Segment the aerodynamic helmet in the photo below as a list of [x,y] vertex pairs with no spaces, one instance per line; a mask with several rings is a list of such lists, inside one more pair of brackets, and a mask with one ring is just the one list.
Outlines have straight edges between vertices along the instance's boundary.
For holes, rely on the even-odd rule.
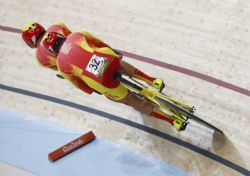
[[22,36],[23,40],[27,43],[26,44],[32,48],[36,48],[38,43],[38,40],[43,36],[46,31],[43,26],[37,23],[31,23],[27,24],[27,25],[23,27],[22,32]]

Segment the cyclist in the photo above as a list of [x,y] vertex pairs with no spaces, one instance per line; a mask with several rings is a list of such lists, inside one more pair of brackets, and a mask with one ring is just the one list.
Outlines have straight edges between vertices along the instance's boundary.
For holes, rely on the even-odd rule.
[[141,79],[157,89],[161,89],[164,84],[162,80],[151,77],[129,64],[122,60],[122,55],[120,52],[113,49],[108,45],[87,32],[77,32],[73,33],[67,37],[61,33],[51,32],[45,34],[39,43],[39,45],[48,49],[53,58],[57,58],[56,64],[53,68],[57,68],[61,76],[67,79],[80,89],[89,94],[95,91],[102,94],[111,100],[121,103],[124,103],[135,108],[136,110],[149,115],[166,121],[176,128],[179,131],[184,130],[186,125],[184,121],[180,121],[172,118],[166,114],[153,104],[145,100],[140,98],[134,93],[130,91],[121,84],[115,79],[115,75],[117,72],[121,72],[126,75]]
[[57,70],[56,65],[56,58],[45,48],[40,44],[40,42],[43,36],[49,32],[58,32],[64,35],[65,36],[67,36],[72,32],[62,23],[55,24],[49,27],[46,32],[44,27],[38,23],[34,22],[35,23],[30,23],[23,27],[22,32],[22,37],[26,44],[32,48],[37,48],[36,51],[36,56],[38,63],[42,66],[55,70]]

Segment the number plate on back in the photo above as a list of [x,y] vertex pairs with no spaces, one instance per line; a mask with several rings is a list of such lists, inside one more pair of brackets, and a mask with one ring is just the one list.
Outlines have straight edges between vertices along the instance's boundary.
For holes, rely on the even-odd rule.
[[95,55],[94,54],[88,63],[87,66],[85,70],[93,74],[97,77],[100,77],[103,73],[107,65],[108,61],[106,58],[97,56]]

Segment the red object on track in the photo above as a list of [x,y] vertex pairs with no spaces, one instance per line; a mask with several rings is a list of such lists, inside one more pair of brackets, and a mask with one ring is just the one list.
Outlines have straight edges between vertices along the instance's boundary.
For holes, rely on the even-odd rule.
[[89,143],[95,139],[96,138],[93,132],[91,131],[89,131],[89,132],[68,143],[65,145],[50,153],[49,152],[48,159],[53,162],[63,157],[79,148]]

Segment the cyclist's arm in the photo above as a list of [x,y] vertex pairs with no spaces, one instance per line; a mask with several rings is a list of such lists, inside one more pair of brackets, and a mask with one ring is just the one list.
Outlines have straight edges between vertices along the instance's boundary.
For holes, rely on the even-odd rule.
[[90,87],[82,80],[76,76],[67,74],[61,72],[60,75],[61,76],[71,82],[74,86],[78,88],[84,92],[88,94],[92,94],[94,91],[95,90]]
[[36,51],[36,58],[37,62],[40,66],[45,67],[51,69],[55,71],[57,71],[56,60],[56,58],[48,55],[48,52],[43,48],[42,48],[39,46]]

